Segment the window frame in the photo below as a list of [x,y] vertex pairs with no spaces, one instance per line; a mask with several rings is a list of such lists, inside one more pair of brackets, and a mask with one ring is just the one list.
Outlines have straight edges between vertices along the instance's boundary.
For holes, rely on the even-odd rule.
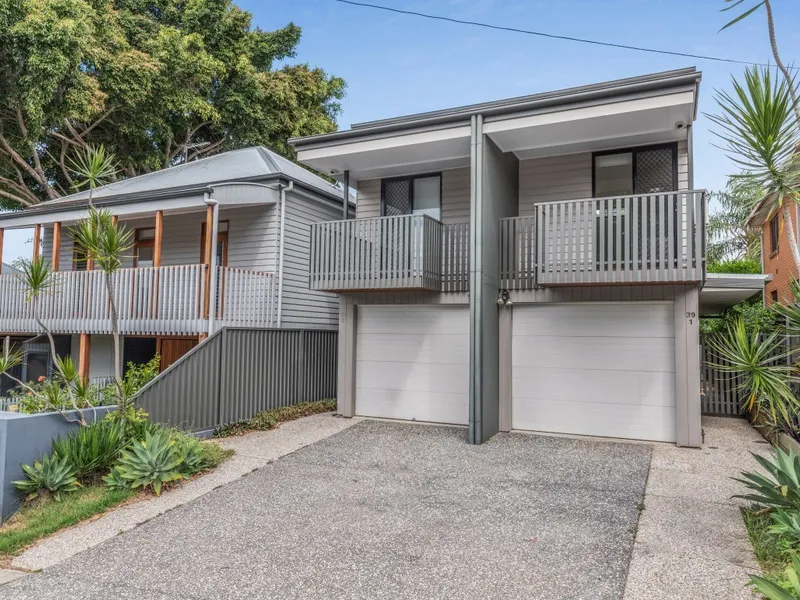
[[155,232],[155,227],[144,227],[135,229],[134,235],[133,258],[133,268],[139,268],[138,264],[139,262],[139,250],[143,248],[155,248],[155,233],[153,238],[140,239],[140,232],[152,230]]
[[780,228],[780,223],[779,221],[780,215],[776,215],[769,221],[770,241],[770,256],[774,256],[778,253],[780,246],[780,240],[779,236]]
[[678,142],[669,142],[667,143],[621,148],[592,152],[592,198],[596,198],[596,157],[618,154],[631,153],[632,157],[632,188],[634,191],[632,195],[642,195],[636,193],[637,153],[651,150],[672,149],[672,183],[673,189],[668,191],[678,191]]
[[440,203],[439,207],[441,216],[443,201],[443,180],[442,171],[434,172],[404,176],[400,176],[381,179],[380,212],[381,217],[387,216],[385,210],[385,188],[387,183],[402,181],[407,181],[409,185],[411,213],[408,214],[413,214],[414,208],[414,180],[435,177],[439,177],[439,199]]

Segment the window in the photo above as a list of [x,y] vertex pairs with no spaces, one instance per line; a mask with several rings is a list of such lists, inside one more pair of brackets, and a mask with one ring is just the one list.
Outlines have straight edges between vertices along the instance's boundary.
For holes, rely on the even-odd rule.
[[770,294],[772,302],[778,302],[778,294],[777,290],[773,290]]
[[771,220],[769,225],[770,227],[770,245],[771,253],[773,254],[777,252],[779,248],[779,235],[780,231],[779,226],[779,216],[775,215]]
[[411,214],[425,214],[437,220],[441,220],[441,175],[437,174],[387,179],[382,181],[382,214],[386,216],[393,216]]
[[152,267],[154,259],[155,228],[144,228],[135,230],[134,255],[134,267]]
[[593,189],[594,197],[622,196],[636,194],[645,194],[672,191],[677,190],[677,144],[670,144],[662,146],[652,146],[620,151],[619,150],[595,153],[593,157]]
[[[218,238],[217,249],[216,264],[220,266],[227,266],[228,244],[229,221],[218,221]],[[200,262],[205,263],[206,227],[205,221],[201,225],[201,243]]]
[[87,263],[88,263],[86,250],[82,247],[76,243],[73,246],[73,256],[72,260],[73,264],[73,271],[86,271],[88,267]]

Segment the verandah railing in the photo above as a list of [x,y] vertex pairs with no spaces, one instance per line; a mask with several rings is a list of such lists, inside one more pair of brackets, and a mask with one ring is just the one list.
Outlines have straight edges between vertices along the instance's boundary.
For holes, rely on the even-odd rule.
[[[208,329],[206,307],[207,266],[200,264],[123,269],[111,276],[117,309],[120,333],[131,335],[174,335],[203,333]],[[52,332],[64,334],[77,333],[103,334],[111,331],[111,315],[108,291],[104,274],[99,271],[67,271],[53,273],[53,286],[39,299],[39,317]],[[275,301],[274,274],[218,267],[217,280],[217,318],[221,323],[266,327],[274,325]],[[0,331],[7,333],[32,333],[40,329],[34,318],[32,303],[27,300],[24,283],[15,275],[2,275],[0,279]]]
[[528,289],[537,284],[629,283],[699,281],[704,278],[705,238],[705,200],[703,191],[672,192],[540,203],[535,205],[534,215],[504,219],[500,221],[501,257],[501,287],[508,289]]

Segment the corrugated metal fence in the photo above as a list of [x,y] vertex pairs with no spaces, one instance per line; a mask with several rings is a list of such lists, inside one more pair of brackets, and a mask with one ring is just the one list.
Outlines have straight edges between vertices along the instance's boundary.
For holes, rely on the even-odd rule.
[[260,411],[311,401],[335,397],[337,370],[337,332],[316,330],[223,328],[177,361],[137,394],[136,403],[149,413],[152,420],[179,426],[196,431],[215,428],[221,425],[250,418]]

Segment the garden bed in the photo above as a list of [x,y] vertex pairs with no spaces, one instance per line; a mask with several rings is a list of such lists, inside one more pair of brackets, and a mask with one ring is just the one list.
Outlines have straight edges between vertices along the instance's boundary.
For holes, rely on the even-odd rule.
[[246,434],[255,431],[263,431],[272,429],[285,422],[316,414],[334,411],[336,407],[336,399],[301,403],[293,405],[260,412],[251,419],[225,425],[217,429],[214,433],[214,437],[228,437]]

